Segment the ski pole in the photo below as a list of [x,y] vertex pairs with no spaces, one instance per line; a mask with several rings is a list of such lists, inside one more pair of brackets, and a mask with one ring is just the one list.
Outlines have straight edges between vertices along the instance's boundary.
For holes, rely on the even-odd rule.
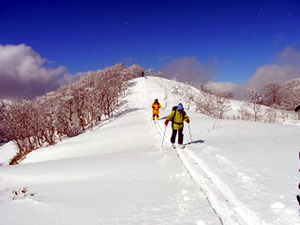
[[188,122],[189,133],[190,139],[191,144],[192,142],[192,137],[190,125]]
[[165,135],[167,126],[165,126],[164,134],[163,137],[162,141],[161,148],[163,147]]

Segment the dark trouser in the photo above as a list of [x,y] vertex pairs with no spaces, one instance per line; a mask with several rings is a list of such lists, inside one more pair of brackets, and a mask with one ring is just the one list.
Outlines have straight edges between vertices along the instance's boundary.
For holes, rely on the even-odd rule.
[[159,114],[153,114],[152,119],[153,117],[153,121],[154,120],[156,116],[159,121]]
[[171,143],[174,144],[175,142],[177,131],[178,131],[178,144],[183,144],[183,128],[182,128],[178,130],[173,130],[175,129],[172,130]]

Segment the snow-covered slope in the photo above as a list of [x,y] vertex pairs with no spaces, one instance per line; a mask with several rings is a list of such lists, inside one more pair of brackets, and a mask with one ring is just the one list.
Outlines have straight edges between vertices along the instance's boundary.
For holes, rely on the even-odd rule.
[[[147,224],[151,225],[166,224],[226,224],[230,225],[239,224],[300,224],[298,214],[298,206],[295,199],[298,182],[298,166],[299,126],[224,120],[219,120],[191,111],[186,111],[191,119],[191,126],[186,125],[184,129],[186,150],[175,150],[170,147],[169,140],[171,132],[170,126],[165,129],[163,118],[155,124],[151,119],[151,104],[155,98],[159,99],[163,107],[160,114],[162,118],[169,114],[172,106],[184,101],[181,96],[169,92],[163,86],[164,79],[151,77],[134,79],[122,109],[124,113],[91,131],[49,147],[33,151],[20,165],[0,167],[0,222],[6,225],[49,224],[131,224]],[[2,153],[14,147],[9,143],[0,148],[0,158],[4,157]],[[11,192],[25,187],[29,191],[15,195]]]

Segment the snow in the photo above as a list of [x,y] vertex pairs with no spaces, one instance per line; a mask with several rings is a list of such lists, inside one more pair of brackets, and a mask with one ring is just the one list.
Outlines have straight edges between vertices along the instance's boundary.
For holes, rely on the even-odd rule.
[[9,160],[16,154],[18,150],[16,146],[13,142],[10,142],[2,146],[0,146],[0,166],[5,166],[9,164]]
[[[190,126],[185,125],[183,141],[187,144],[184,150],[171,148],[169,141],[171,133],[170,124],[166,129],[162,120],[153,123],[151,113],[151,104],[157,97],[163,107],[160,114],[161,119],[168,115],[172,107],[180,102],[186,104],[181,95],[170,92],[166,87],[172,82],[161,78],[148,77],[133,80],[125,104],[117,117],[106,121],[93,130],[51,146],[34,151],[18,166],[6,166],[9,159],[16,151],[14,144],[10,143],[0,147],[0,222],[6,225],[59,224],[131,224],[167,225],[180,224],[210,225],[221,224],[247,224],[251,225],[270,224],[274,225],[289,224],[300,224],[296,199],[298,180],[298,166],[299,126],[234,120],[220,120],[187,110],[191,120]],[[13,200],[13,191],[28,188],[27,194],[20,194]]]

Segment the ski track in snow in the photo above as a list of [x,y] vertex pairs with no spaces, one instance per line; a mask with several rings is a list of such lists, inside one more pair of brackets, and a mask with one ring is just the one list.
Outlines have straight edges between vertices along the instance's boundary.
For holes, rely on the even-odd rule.
[[[144,79],[142,79],[142,81],[137,85],[140,85],[136,88],[138,89],[138,94],[136,98],[136,107],[142,109],[146,109],[145,112],[145,116],[148,121],[149,121],[152,116],[152,114],[150,114],[148,109],[152,103],[147,91],[146,84]],[[185,211],[189,211],[188,208],[190,207],[194,207],[189,202],[192,198],[187,194],[188,190],[183,189],[181,193],[179,193],[177,197],[176,197],[178,201],[178,214],[177,223],[181,223],[180,222],[184,217],[184,213]],[[166,146],[168,145],[166,140],[166,134],[170,135],[170,132],[166,132],[166,127],[162,128],[159,123],[161,121],[151,121],[159,135],[158,136],[160,141],[160,137],[164,137],[161,139],[162,143],[157,145],[158,150],[158,154],[159,153],[166,151],[162,148],[163,145]],[[161,102],[163,108],[167,107],[166,101],[167,103],[167,93],[168,92],[164,91],[164,96],[163,101],[165,102]],[[177,174],[175,175],[176,179],[183,179],[185,178],[185,174]],[[197,224],[205,225],[206,224],[203,220],[199,220],[198,219]],[[154,98],[155,100],[155,95],[150,97]],[[187,181],[183,181],[184,184]],[[193,199],[197,199],[194,196]],[[223,224],[221,220],[220,224]],[[197,194],[195,195],[199,195],[199,193]],[[215,212],[214,208],[213,211]],[[167,157],[167,155],[164,156]]]
[[139,94],[135,95],[137,96],[137,108],[145,109],[149,107],[147,95],[146,86],[144,79],[141,80],[143,81],[138,83],[139,87],[138,86]]
[[[175,204],[163,204],[153,205],[149,213],[147,206],[141,205],[142,210],[138,207],[136,211],[131,212],[123,218],[119,217],[110,216],[99,218],[99,221],[95,222],[88,209],[78,208],[70,208],[66,209],[63,204],[56,203],[52,205],[30,199],[22,199],[12,202],[11,208],[17,206],[15,204],[26,203],[30,208],[32,204],[39,205],[41,209],[55,219],[54,224],[136,224],[131,220],[140,221],[145,221],[138,224],[148,224],[147,221],[155,221],[155,224],[170,224],[166,221],[172,221],[174,217],[169,211],[176,211],[177,220],[176,224],[188,224],[206,225],[211,224],[215,225],[219,224],[232,225],[267,225],[268,223],[263,220],[253,211],[248,208],[225,183],[224,177],[218,176],[202,158],[196,154],[196,149],[208,154],[214,160],[219,162],[224,168],[234,172],[239,182],[246,183],[248,188],[253,192],[262,190],[258,188],[252,177],[246,175],[242,169],[230,164],[230,160],[218,154],[218,149],[204,144],[187,146],[184,150],[180,149],[174,150],[170,144],[171,129],[165,126],[162,120],[152,122],[152,114],[150,110],[152,102],[159,96],[162,109],[171,108],[170,104],[172,96],[169,96],[167,91],[159,81],[148,80],[153,83],[147,87],[148,82],[146,78],[140,78],[137,82],[131,94],[131,100],[129,104],[129,108],[137,109],[145,115],[145,120],[152,125],[154,135],[156,135],[156,149],[148,153],[150,155],[158,155],[158,164],[170,160],[176,161],[181,169],[185,171],[170,175],[169,179],[179,183],[179,192],[174,194]],[[77,170],[74,176],[73,172],[64,176],[46,176],[38,177],[35,175],[32,177],[28,176],[24,179],[41,182],[43,177],[48,182],[50,181],[55,183],[66,182],[66,177],[70,179],[70,183],[79,179],[88,177],[83,173],[81,177]],[[280,202],[275,202],[269,206],[274,211],[280,212],[286,205]],[[216,221],[205,221],[205,218],[198,219],[204,215],[199,212],[199,206],[201,211],[209,212],[211,216]],[[79,214],[84,214],[83,218],[89,218],[88,221],[82,221],[73,216],[74,211]],[[14,177],[10,176],[12,180],[22,181],[22,174]],[[17,215],[21,215],[20,208],[15,209],[10,209]],[[192,194],[187,187],[192,184],[195,189]],[[9,192],[11,189],[7,189],[0,190],[0,194]],[[45,218],[40,217],[40,224],[49,224],[43,221]],[[0,201],[6,204],[7,198],[2,197]],[[220,126],[218,120],[214,127]],[[87,176],[94,176],[90,172]],[[95,214],[99,213],[95,208]],[[190,220],[185,223],[184,219]],[[66,189],[69,185],[65,185]],[[286,217],[286,213],[282,217]]]
[[256,214],[246,207],[240,200],[236,198],[232,191],[222,181],[217,175],[212,172],[209,168],[198,156],[188,149],[181,151],[182,150],[177,150],[180,157],[184,165],[187,169],[193,178],[199,185],[207,197],[209,202],[223,222],[223,224],[240,224],[244,225],[249,224],[253,225],[268,224],[258,218]]
[[[193,180],[198,184],[200,189],[204,194],[209,204],[212,208],[218,218],[219,218],[220,224],[229,225],[266,225],[267,223],[263,221],[253,212],[242,203],[233,193],[230,189],[217,175],[213,173],[205,163],[195,154],[188,148],[185,148],[185,150],[177,149],[177,153],[182,163]],[[155,122],[157,131],[158,131],[162,139],[161,151],[163,151],[163,146],[167,146],[170,147],[169,141],[166,137],[170,136],[172,132],[164,130],[167,128],[162,128],[163,124]],[[139,108],[145,108],[150,107],[142,103],[147,102],[147,94],[145,82],[141,82],[142,84],[140,88],[140,94],[137,100]],[[167,93],[165,96],[165,100],[167,100]]]

